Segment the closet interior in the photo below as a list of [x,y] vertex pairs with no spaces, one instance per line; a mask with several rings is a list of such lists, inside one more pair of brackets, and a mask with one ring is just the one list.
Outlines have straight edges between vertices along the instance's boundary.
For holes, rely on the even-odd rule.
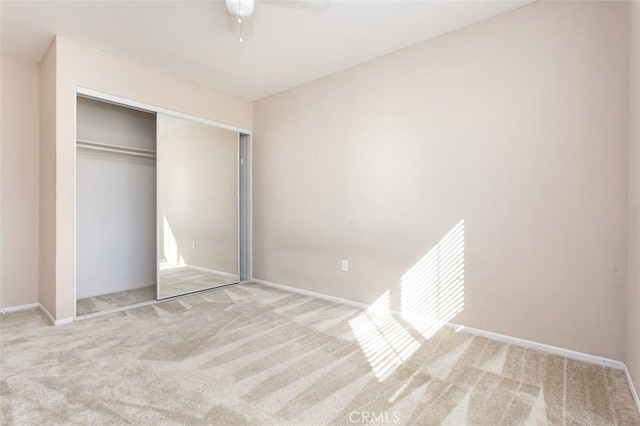
[[76,317],[153,301],[239,282],[250,278],[250,214],[249,135],[179,114],[174,115],[139,109],[82,96],[77,97],[76,229]]
[[83,97],[77,97],[76,216],[76,316],[130,305],[156,299],[156,209],[156,114]]

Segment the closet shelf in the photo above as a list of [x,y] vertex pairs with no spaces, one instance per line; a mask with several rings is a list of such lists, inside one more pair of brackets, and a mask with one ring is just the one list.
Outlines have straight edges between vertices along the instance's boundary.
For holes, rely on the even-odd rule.
[[99,151],[104,152],[109,152],[128,155],[143,157],[148,158],[156,158],[156,153],[155,151],[136,148],[114,145],[107,144],[84,140],[77,139],[76,144],[77,148]]

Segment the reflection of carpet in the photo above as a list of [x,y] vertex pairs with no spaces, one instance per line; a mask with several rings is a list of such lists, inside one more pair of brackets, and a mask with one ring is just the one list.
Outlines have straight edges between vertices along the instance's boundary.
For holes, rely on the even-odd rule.
[[[640,424],[623,372],[530,350],[442,328],[427,340],[399,318],[378,317],[367,311],[254,284],[244,284],[209,291],[57,327],[49,326],[40,311],[32,310],[0,315],[0,338],[2,343],[0,397],[2,407],[0,424],[250,424],[348,424],[376,418],[378,423],[419,424],[570,424]],[[399,357],[406,342],[412,342],[412,350]],[[384,321],[404,332],[391,334]],[[374,367],[384,368],[384,380],[378,376]]]
[[183,266],[160,270],[160,298],[164,298],[223,285],[238,282],[238,277],[230,274],[220,273],[187,266]]
[[77,300],[76,309],[76,315],[79,316],[87,314],[126,306],[148,301],[156,300],[156,286],[154,285],[138,289],[118,292],[97,296],[85,298]]

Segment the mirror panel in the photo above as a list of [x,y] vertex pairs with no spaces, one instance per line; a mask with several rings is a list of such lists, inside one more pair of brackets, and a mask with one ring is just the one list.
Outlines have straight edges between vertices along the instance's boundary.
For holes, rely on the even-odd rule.
[[227,284],[239,282],[238,209],[238,133],[201,123],[162,114],[157,114],[157,175],[159,254],[158,299],[166,298]]

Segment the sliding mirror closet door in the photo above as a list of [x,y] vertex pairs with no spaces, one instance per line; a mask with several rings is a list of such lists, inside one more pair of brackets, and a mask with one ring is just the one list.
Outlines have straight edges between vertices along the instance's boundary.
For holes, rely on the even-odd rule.
[[157,173],[159,257],[158,299],[164,298],[238,282],[239,278],[238,189],[238,153],[239,133],[180,118],[157,114]]

